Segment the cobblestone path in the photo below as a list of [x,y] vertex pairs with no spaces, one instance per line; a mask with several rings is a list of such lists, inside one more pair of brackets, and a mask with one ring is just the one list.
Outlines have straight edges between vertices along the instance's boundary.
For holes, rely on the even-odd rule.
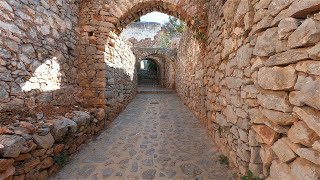
[[199,180],[204,179],[222,180],[235,179],[232,172],[224,165],[220,165],[218,157],[219,153],[212,143],[205,130],[198,121],[181,101],[176,94],[138,94],[136,98],[128,106],[118,117],[112,124],[112,127],[106,130],[94,141],[90,143],[74,156],[71,160],[53,179],[160,179],[195,179]]

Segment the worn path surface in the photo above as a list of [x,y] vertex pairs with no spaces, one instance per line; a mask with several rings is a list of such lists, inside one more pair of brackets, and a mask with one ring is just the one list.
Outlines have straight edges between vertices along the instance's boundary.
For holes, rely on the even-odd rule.
[[176,94],[139,94],[118,117],[113,123],[112,127],[103,132],[96,140],[90,143],[72,158],[72,159],[53,179],[199,179],[210,179],[223,180],[234,179],[232,172],[224,165],[220,165],[218,157],[219,153],[212,143],[205,130],[200,123],[180,100]]

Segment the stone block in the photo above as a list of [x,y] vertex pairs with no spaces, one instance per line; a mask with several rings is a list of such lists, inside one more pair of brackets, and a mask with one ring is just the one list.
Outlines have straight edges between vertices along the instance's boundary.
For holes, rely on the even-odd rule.
[[280,139],[272,145],[272,149],[281,161],[282,162],[287,162],[291,161],[297,157],[296,155],[283,139]]
[[312,145],[315,141],[320,139],[320,138],[314,131],[309,128],[305,122],[301,121],[297,122],[295,122],[293,126],[289,129],[288,134],[288,138],[294,143],[298,143],[308,147],[311,147]]
[[253,125],[252,128],[263,141],[263,143],[270,145],[277,140],[279,136],[277,132],[276,132],[272,129],[269,127],[265,125]]
[[288,66],[284,67],[273,67],[271,68],[267,67],[263,67],[259,69],[258,74],[258,82],[261,87],[265,89],[276,90],[285,90],[293,88],[295,84],[297,77],[297,75],[295,69],[291,66]]
[[299,119],[295,114],[291,113],[286,113],[278,111],[262,108],[261,112],[262,112],[263,115],[273,122],[279,125],[291,125],[295,122],[299,120]]
[[299,61],[309,59],[309,55],[308,54],[307,49],[292,49],[284,52],[280,53],[279,53],[270,57],[265,61],[263,62],[265,66],[285,65],[286,65],[298,62]]
[[292,112],[293,107],[289,102],[289,97],[287,92],[281,91],[276,91],[262,90],[257,97],[260,105],[265,108],[279,111],[284,112]]
[[291,48],[295,48],[299,47],[315,45],[316,43],[320,41],[320,22],[310,18],[308,18],[288,37],[288,46]]

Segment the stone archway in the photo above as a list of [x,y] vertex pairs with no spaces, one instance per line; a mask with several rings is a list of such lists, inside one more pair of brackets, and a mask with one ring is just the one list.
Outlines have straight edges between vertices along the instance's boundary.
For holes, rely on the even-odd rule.
[[[155,86],[161,85],[163,83],[162,74],[164,73],[162,68],[164,67],[163,63],[157,59],[148,57],[149,58],[145,58],[138,61],[136,61],[137,78],[138,82],[138,86],[150,85]],[[149,67],[144,67],[146,68],[142,69],[141,64],[143,61],[147,61],[148,65],[150,64],[150,63],[155,65],[157,67],[153,69],[149,69]],[[144,65],[146,65],[145,63]]]
[[175,77],[176,69],[175,65],[177,54],[176,50],[172,49],[164,48],[133,48],[133,51],[136,57],[136,61],[138,64],[141,60],[146,59],[152,59],[159,65],[161,74],[160,83],[162,87],[164,87],[174,89],[175,85]]
[[[116,101],[119,97],[114,94],[111,97],[107,92],[112,90],[114,80],[112,73],[108,73],[106,69],[110,69],[110,64],[117,64],[117,61],[123,61],[124,58],[132,63],[132,51],[122,43],[118,35],[124,27],[140,16],[152,11],[158,11],[175,16],[186,22],[189,27],[195,31],[205,31],[207,22],[205,12],[206,8],[202,8],[203,4],[198,1],[193,1],[186,3],[182,1],[164,1],[120,2],[108,2],[103,1],[87,1],[81,3],[79,24],[80,28],[80,55],[78,61],[78,80],[80,88],[82,91],[81,98],[84,106],[97,106],[105,108],[112,105],[108,102]],[[121,94],[127,93],[123,99],[121,95],[120,100],[125,99],[131,100],[135,91],[135,83],[127,81],[126,89],[122,87],[116,91]],[[123,71],[124,76],[129,75],[131,80],[136,78],[131,68],[129,68],[129,64],[123,64],[116,67],[119,71]],[[164,54],[169,53],[159,49],[159,52],[152,53]],[[119,50],[125,53],[124,57],[119,58],[120,55]],[[128,68],[131,69],[129,73],[126,72]]]

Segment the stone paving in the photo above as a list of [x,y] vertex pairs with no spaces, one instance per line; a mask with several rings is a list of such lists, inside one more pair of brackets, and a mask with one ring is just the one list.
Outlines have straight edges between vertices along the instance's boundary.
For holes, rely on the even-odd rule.
[[115,120],[112,125],[93,141],[88,144],[70,160],[66,166],[57,174],[50,179],[195,179],[199,180],[204,179],[223,180],[236,179],[233,172],[225,165],[219,164],[219,153],[212,143],[205,130],[200,123],[180,100],[176,94],[169,94],[139,94]]

